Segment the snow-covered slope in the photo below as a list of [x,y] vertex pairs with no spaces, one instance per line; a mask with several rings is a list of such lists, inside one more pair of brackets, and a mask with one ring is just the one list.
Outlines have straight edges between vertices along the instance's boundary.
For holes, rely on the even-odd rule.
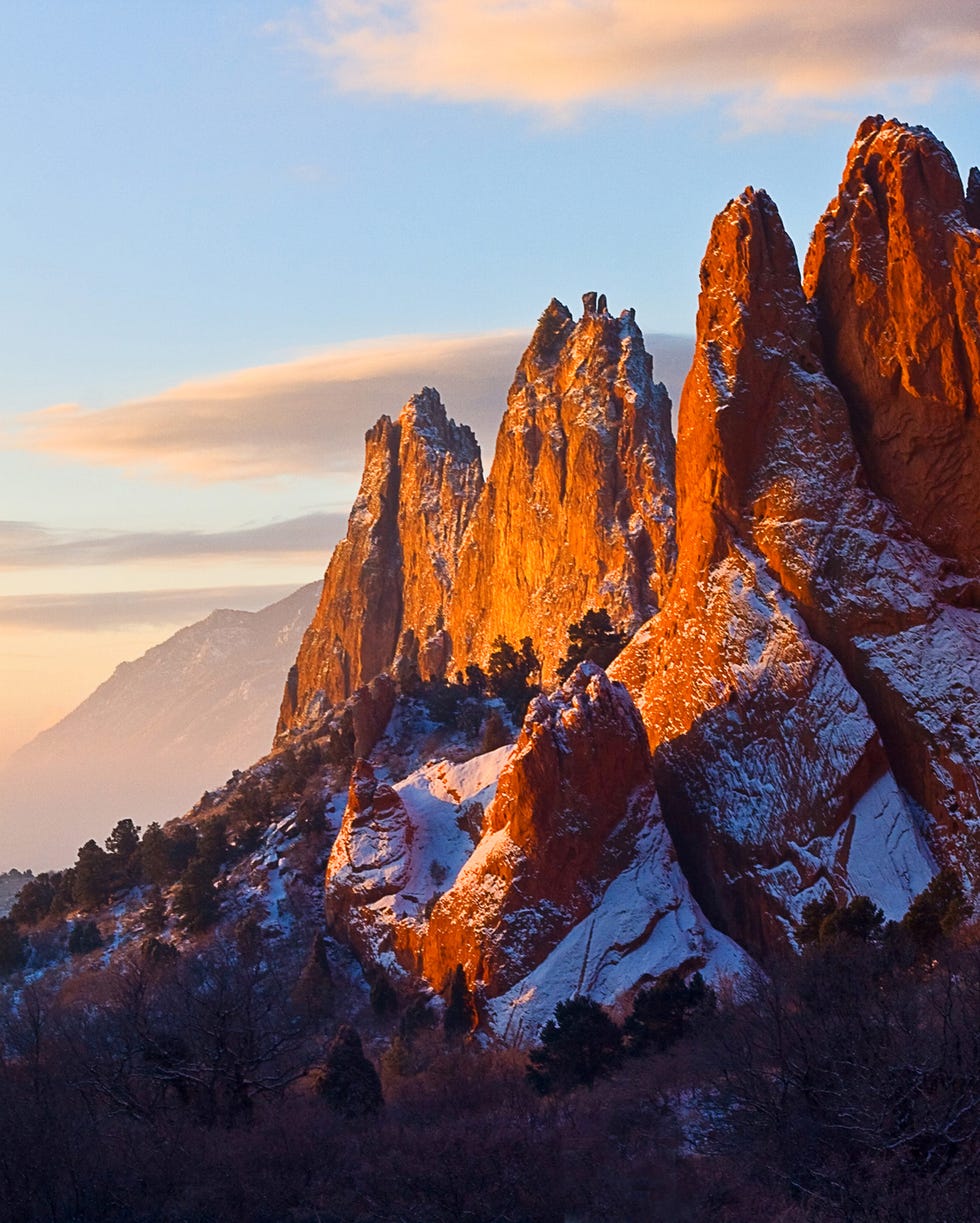
[[352,778],[347,807],[327,868],[326,905],[333,932],[349,941],[363,961],[399,976],[418,973],[437,991],[461,963],[490,1027],[513,1042],[531,1038],[564,998],[584,992],[609,1005],[668,970],[703,971],[710,979],[746,971],[750,960],[733,942],[713,929],[692,898],[660,811],[644,729],[627,691],[587,662],[557,692],[533,701],[517,743],[460,763],[434,759],[394,784],[382,780],[387,750],[382,742],[372,763],[360,761]]
[[274,732],[284,679],[315,608],[320,584],[311,584],[259,612],[220,610],[182,630],[135,661],[125,663],[73,712],[16,753],[0,772],[0,867],[29,866],[35,871],[68,865],[82,841],[104,838],[119,819],[130,818],[143,827],[153,820],[165,821],[187,809],[205,789],[222,783],[235,768],[244,768],[268,751]]

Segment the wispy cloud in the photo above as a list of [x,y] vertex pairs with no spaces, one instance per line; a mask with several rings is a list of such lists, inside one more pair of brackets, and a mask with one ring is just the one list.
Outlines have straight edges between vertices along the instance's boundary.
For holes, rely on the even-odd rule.
[[35,523],[19,521],[0,521],[0,570],[73,566],[108,565],[157,560],[181,560],[275,556],[308,557],[318,567],[331,548],[344,533],[347,516],[333,513],[311,513],[301,517],[218,532],[188,531],[165,532],[79,531],[60,530]]
[[823,0],[822,4],[777,3],[767,0],[557,0],[319,0],[307,21],[292,32],[322,62],[338,85],[349,90],[567,111],[596,100],[627,104],[727,97],[736,111],[750,112],[758,106],[760,95],[812,115],[814,101],[825,103],[890,82],[920,89],[958,74],[980,83],[980,31],[975,0]]
[[[525,331],[458,338],[399,337],[352,344],[290,362],[240,370],[203,380],[185,382],[153,396],[91,411],[76,405],[57,405],[23,416],[1,441],[0,445],[125,470],[146,469],[163,478],[206,482],[314,475],[354,482],[363,465],[364,433],[383,412],[395,416],[411,394],[427,385],[438,388],[450,414],[475,429],[488,465],[514,371],[529,337]],[[652,335],[646,342],[655,355],[656,372],[676,398],[691,358],[692,341],[685,337]]]
[[295,588],[281,585],[252,585],[186,589],[0,596],[0,625],[7,629],[90,632],[185,624],[199,620],[218,608],[257,611],[291,594]]
[[410,395],[426,384],[438,387],[451,414],[472,425],[485,440],[494,438],[510,381],[527,337],[517,332],[461,338],[401,337],[348,345],[290,362],[246,369],[202,380],[186,382],[155,395],[97,410],[88,410],[77,404],[57,405],[23,416],[3,441],[4,446],[131,470],[145,468],[163,477],[207,481],[257,479],[293,475],[351,476],[359,473],[363,460],[363,434],[381,413],[396,414]]

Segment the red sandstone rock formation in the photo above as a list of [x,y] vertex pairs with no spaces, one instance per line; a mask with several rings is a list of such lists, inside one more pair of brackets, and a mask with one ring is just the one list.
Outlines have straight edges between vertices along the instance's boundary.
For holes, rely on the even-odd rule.
[[[549,673],[565,648],[565,625],[596,604],[625,624],[660,605],[612,668],[640,709],[595,669],[582,670],[559,692],[534,703],[473,848],[474,812],[451,806],[467,788],[425,771],[398,784],[377,809],[388,836],[353,793],[341,840],[349,859],[331,859],[327,904],[364,955],[424,976],[436,987],[461,962],[499,1028],[533,997],[567,996],[596,981],[614,997],[661,961],[650,949],[666,912],[689,914],[670,955],[704,963],[713,938],[673,860],[674,850],[707,916],[756,953],[786,940],[806,901],[827,891],[868,894],[897,918],[940,860],[980,878],[980,589],[973,578],[968,475],[980,471],[970,438],[976,417],[967,377],[945,394],[950,359],[971,362],[960,298],[942,295],[944,258],[965,295],[971,272],[949,253],[972,248],[978,174],[965,201],[950,188],[945,152],[922,133],[873,124],[859,132],[852,183],[816,238],[810,266],[816,305],[804,293],[794,250],[767,195],[749,190],[716,218],[703,267],[696,353],[679,412],[676,571],[664,410],[630,314],[615,320],[590,297],[580,323],[552,302],[518,371],[488,485],[466,531],[443,632],[403,638],[403,658],[482,659],[495,635],[533,637]],[[926,450],[951,480],[938,501],[916,475],[900,496],[885,486],[898,467],[888,438],[914,417],[915,398],[929,427]],[[902,294],[881,298],[890,313],[864,317],[878,290],[907,276],[931,311],[928,320],[901,313]],[[891,392],[871,376],[896,334],[905,336]],[[858,349],[847,329],[863,334],[867,360],[854,381],[827,373],[825,346],[837,372]],[[863,224],[873,196],[879,237]],[[398,841],[398,878],[384,848]],[[931,244],[923,215],[947,238]],[[952,433],[932,425],[947,418],[961,422]]]
[[802,293],[795,253],[768,196],[749,190],[716,218],[704,263],[695,361],[681,400],[678,452],[678,561],[676,581],[660,614],[646,626],[611,669],[634,693],[646,722],[664,812],[695,893],[709,917],[756,952],[771,947],[808,898],[829,884],[840,893],[867,892],[897,915],[929,875],[929,860],[918,842],[912,810],[897,786],[878,729],[835,652],[847,652],[857,633],[905,616],[919,624],[928,615],[929,596],[891,579],[911,572],[938,581],[940,564],[865,487],[841,397],[823,372],[813,315]]
[[549,697],[541,696],[532,704],[516,746],[501,775],[495,798],[487,812],[482,840],[448,892],[435,905],[424,940],[422,967],[424,975],[437,986],[461,962],[470,980],[479,980],[489,997],[501,994],[533,968],[592,907],[603,888],[631,860],[638,832],[647,819],[658,819],[650,757],[642,722],[628,694],[593,664],[583,664],[566,684]]
[[326,573],[319,607],[305,636],[283,699],[277,741],[284,741],[291,732],[324,715],[329,708],[391,666],[403,635],[410,632],[423,645],[439,635],[464,530],[483,486],[479,449],[470,428],[449,420],[436,392],[427,388],[407,402],[396,422],[384,417],[367,433],[365,466],[360,489],[351,513],[346,538],[337,545]]
[[567,627],[591,607],[605,607],[618,625],[634,629],[654,611],[667,588],[674,561],[673,448],[669,400],[663,386],[652,381],[652,364],[631,310],[616,318],[607,311],[604,298],[586,294],[584,316],[577,324],[563,305],[553,300],[544,313],[517,372],[498,437],[491,475],[463,542],[448,623],[456,667],[468,661],[484,663],[498,634],[514,642],[530,635],[543,664],[543,678],[549,682],[567,647]]
[[847,398],[861,457],[874,487],[894,503],[915,532],[930,545],[975,571],[980,570],[980,497],[976,494],[980,461],[980,230],[980,184],[972,174],[967,201],[953,158],[930,131],[875,117],[862,123],[847,161],[839,192],[817,226],[806,262],[806,289],[816,305],[829,371]]
[[740,950],[710,927],[689,893],[657,804],[645,731],[627,691],[587,662],[554,695],[533,701],[517,744],[461,764],[431,763],[392,787],[378,783],[368,765],[359,764],[351,783],[348,805],[326,873],[326,906],[333,926],[367,962],[422,976],[438,991],[459,963],[481,999],[487,1020],[500,1032],[532,1034],[562,999],[584,990],[608,1002],[672,967],[717,974],[745,967]]

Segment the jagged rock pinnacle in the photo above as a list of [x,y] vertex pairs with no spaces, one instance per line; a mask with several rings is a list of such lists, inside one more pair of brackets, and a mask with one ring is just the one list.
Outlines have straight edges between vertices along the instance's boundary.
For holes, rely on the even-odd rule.
[[980,501],[975,492],[980,462],[980,235],[974,227],[979,187],[973,178],[972,196],[965,200],[959,173],[947,148],[926,129],[879,118],[863,123],[848,157],[839,191],[816,228],[806,263],[805,286],[816,307],[830,373],[845,393],[863,462],[874,486],[896,504],[910,525],[926,542],[975,571],[980,570]]

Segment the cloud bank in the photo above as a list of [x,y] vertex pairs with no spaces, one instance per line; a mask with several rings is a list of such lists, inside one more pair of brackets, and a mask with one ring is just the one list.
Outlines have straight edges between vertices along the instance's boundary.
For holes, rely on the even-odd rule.
[[975,0],[825,0],[821,3],[775,3],[767,0],[561,0],[321,0],[298,35],[303,45],[323,62],[335,82],[346,90],[567,111],[597,100],[625,104],[728,96],[754,107],[762,97],[791,104],[835,101],[843,94],[868,91],[889,82],[922,88],[958,74],[980,84],[980,27]]
[[123,532],[119,531],[64,531],[24,521],[0,521],[0,570],[70,566],[105,565],[158,560],[190,560],[200,558],[235,558],[264,556],[309,558],[318,566],[345,531],[346,515],[317,512],[286,520],[218,532],[188,531]]
[[484,441],[495,437],[507,391],[527,336],[517,332],[459,338],[406,337],[352,344],[292,362],[245,369],[207,379],[186,382],[150,397],[92,411],[75,404],[56,405],[24,416],[6,442],[6,446],[129,470],[148,469],[159,476],[203,482],[270,478],[293,475],[356,476],[363,466],[364,432],[383,413],[395,416],[410,395],[426,385],[437,386],[451,415],[472,425]]
[[[411,394],[427,385],[437,387],[451,416],[476,430],[488,466],[515,368],[530,336],[522,331],[462,338],[399,337],[350,345],[297,361],[236,371],[206,380],[186,382],[151,397],[90,411],[75,405],[59,405],[26,415],[3,443],[8,447],[127,470],[146,469],[163,478],[203,482],[301,476],[356,478],[363,467],[364,433],[383,412],[394,417]],[[648,335],[647,346],[655,355],[655,375],[666,382],[675,402],[691,359],[694,341],[686,337]],[[87,547],[91,556],[124,544],[92,539]]]
[[35,595],[0,595],[0,627],[9,630],[95,632],[193,623],[219,608],[249,611],[260,610],[293,593],[295,586],[276,585],[224,586],[205,588]]

